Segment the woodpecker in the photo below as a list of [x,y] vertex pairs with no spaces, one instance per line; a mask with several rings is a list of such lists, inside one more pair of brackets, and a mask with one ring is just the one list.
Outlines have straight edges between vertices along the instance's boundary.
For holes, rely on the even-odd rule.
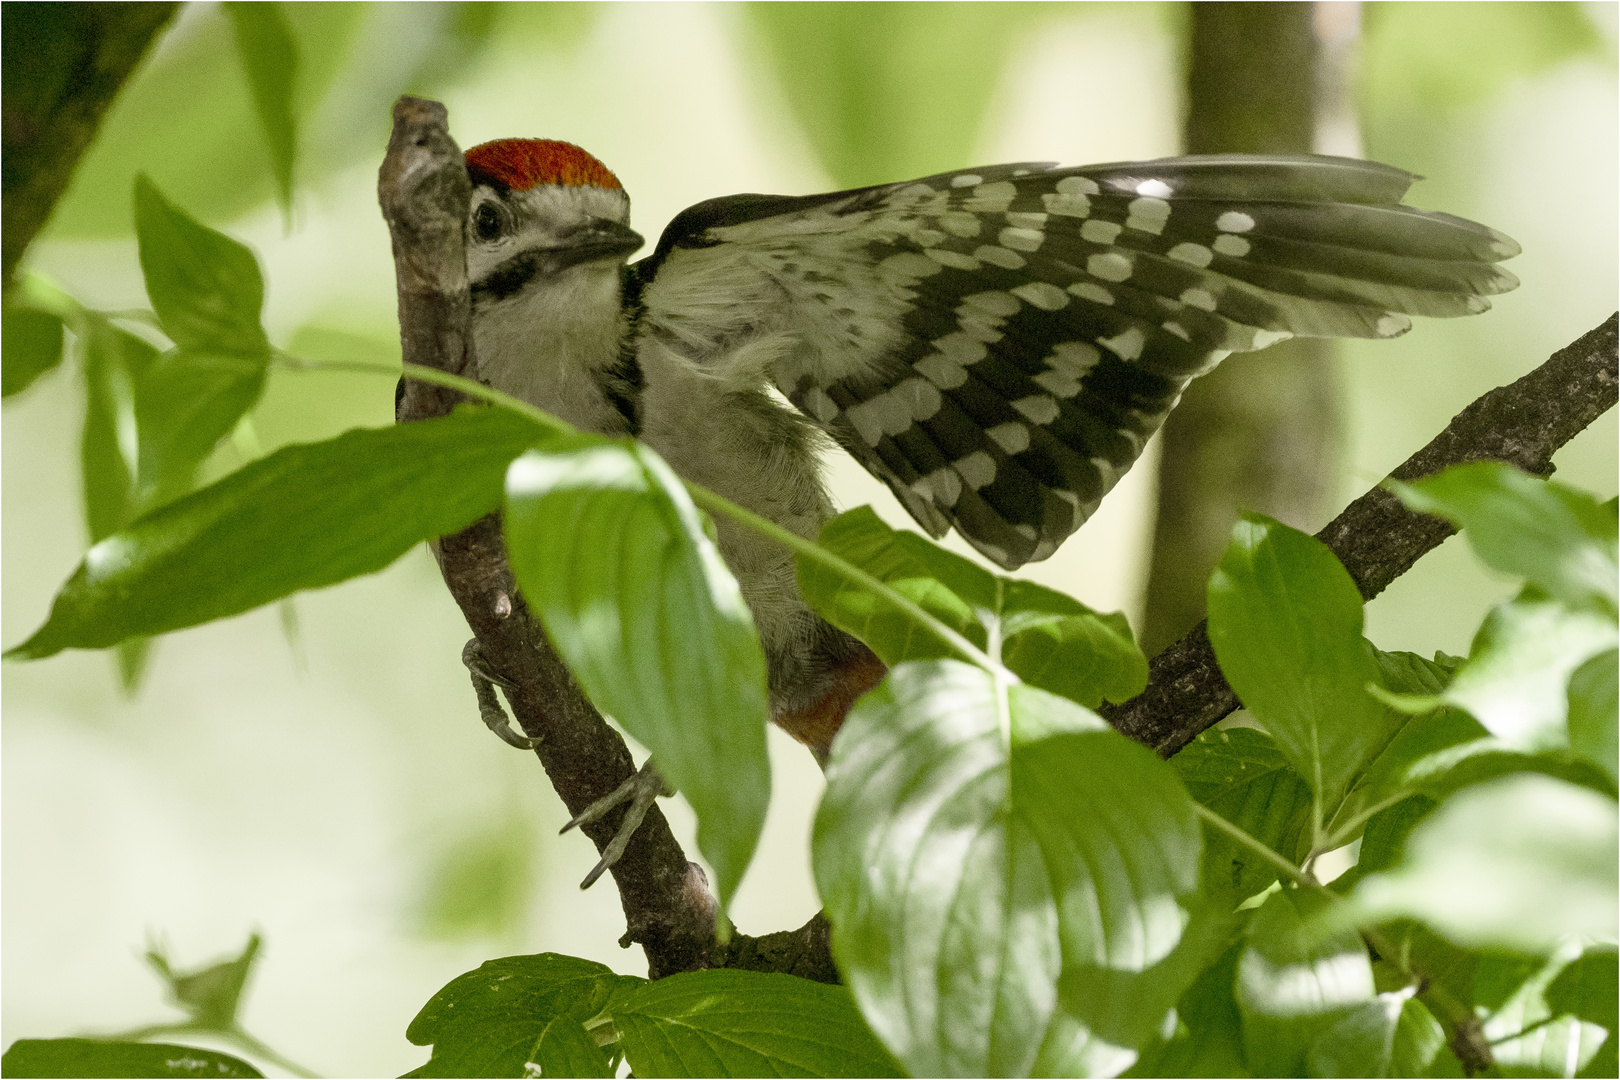
[[[1382,164],[1322,156],[1212,155],[1078,167],[1029,162],[959,170],[917,180],[805,197],[742,194],[701,202],[675,217],[648,258],[628,264],[644,239],[629,227],[630,199],[611,170],[577,145],[544,139],[498,139],[465,152],[473,189],[466,230],[476,355],[481,379],[589,431],[641,438],[679,473],[811,540],[834,513],[820,465],[828,437],[886,483],[922,528],[937,539],[951,529],[1006,570],[1047,557],[1090,516],[1161,424],[1190,380],[1233,351],[1255,350],[1293,335],[1392,338],[1410,329],[1410,317],[1475,315],[1518,281],[1496,264],[1520,251],[1512,239],[1480,223],[1400,205],[1414,175]],[[771,718],[824,760],[844,714],[885,670],[865,645],[819,618],[800,597],[789,551],[722,520],[718,546],[753,613],[768,663]]]

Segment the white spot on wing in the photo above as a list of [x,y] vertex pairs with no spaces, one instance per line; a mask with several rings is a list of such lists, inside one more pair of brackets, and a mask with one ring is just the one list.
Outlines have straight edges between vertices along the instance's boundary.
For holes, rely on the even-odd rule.
[[1099,220],[1087,220],[1081,227],[1080,234],[1083,239],[1093,243],[1104,244],[1111,244],[1115,241],[1122,230],[1122,226],[1116,223]]
[[1191,338],[1189,333],[1183,326],[1173,321],[1166,321],[1161,324],[1163,329],[1175,336],[1190,342]]
[[1248,214],[1237,211],[1226,211],[1219,216],[1216,222],[1216,226],[1220,231],[1230,233],[1240,233],[1252,230],[1255,225],[1255,220]]
[[823,422],[830,422],[838,416],[840,411],[839,407],[825,392],[821,387],[813,386],[804,395],[806,407],[815,418]]
[[1059,403],[1053,397],[1046,395],[1032,395],[1009,403],[1014,409],[1035,423],[1043,425],[1049,424],[1060,415]]
[[1139,359],[1146,341],[1140,327],[1132,326],[1115,337],[1099,339],[1099,343],[1123,359],[1129,361]]
[[1168,257],[1200,268],[1208,266],[1212,260],[1212,253],[1210,249],[1202,245],[1188,242],[1178,244],[1168,252]]
[[1133,268],[1132,261],[1116,250],[1090,255],[1087,260],[1087,272],[1093,276],[1108,281],[1119,282],[1128,279],[1131,275]]
[[952,467],[970,489],[977,490],[986,486],[994,481],[996,473],[996,464],[994,459],[985,451],[976,451],[953,463]]
[[1171,205],[1163,199],[1144,196],[1132,201],[1128,208],[1129,214],[1126,224],[1128,228],[1157,235],[1162,232],[1171,214]]
[[941,215],[939,219],[940,226],[948,232],[954,235],[966,238],[976,237],[981,232],[981,222],[977,215],[966,211],[958,210],[952,210]]
[[962,363],[949,357],[934,352],[913,363],[913,367],[937,387],[948,390],[961,386],[967,381],[967,372]]
[[964,173],[953,177],[950,182],[953,188],[960,188],[973,187],[982,183],[982,177],[976,174]]
[[1020,453],[1029,447],[1029,429],[1021,423],[1009,422],[986,429],[985,434],[995,442],[1005,452],[1010,455]]
[[934,348],[958,364],[971,364],[983,359],[987,354],[987,349],[982,342],[962,333],[951,333],[931,342]]
[[1053,215],[1080,218],[1086,218],[1090,212],[1090,201],[1085,195],[1045,194],[1041,199],[1048,214]]
[[1179,299],[1189,306],[1208,311],[1216,311],[1216,298],[1209,291],[1198,287],[1190,287],[1181,293]]
[[962,307],[968,308],[1001,318],[1009,317],[1019,311],[1020,305],[1018,300],[1006,292],[992,290],[971,295],[963,298]]
[[944,266],[961,270],[974,271],[980,269],[982,264],[979,260],[971,256],[947,249],[937,248],[931,248],[926,251],[926,256]]
[[1409,317],[1398,313],[1387,313],[1380,317],[1375,327],[1376,331],[1380,336],[1387,337],[1397,336],[1404,333],[1410,329],[1412,324]]
[[1020,228],[1039,229],[1044,228],[1048,215],[1043,213],[1035,212],[1009,212],[1005,216],[1009,225]]
[[1104,287],[1093,282],[1085,281],[1079,281],[1069,286],[1069,292],[1079,297],[1100,304],[1111,305],[1115,304],[1115,297]]
[[1244,257],[1250,252],[1250,243],[1241,237],[1229,234],[1223,234],[1215,238],[1211,246],[1217,252],[1232,257]]
[[953,507],[960,495],[962,486],[961,479],[953,469],[947,467],[935,471],[921,478],[910,487],[912,491],[925,498],[929,498],[938,504],[947,507]]
[[1284,330],[1261,330],[1255,331],[1253,348],[1259,350],[1281,341],[1286,340],[1294,336],[1291,332]]
[[1054,187],[1059,194],[1077,196],[1095,195],[1101,191],[1098,185],[1093,179],[1081,176],[1070,176],[1060,179]]
[[982,245],[974,250],[974,257],[983,261],[1011,270],[1021,269],[1026,265],[1026,261],[1022,256],[1007,248],[993,245]]
[[1162,199],[1168,198],[1172,193],[1171,186],[1159,179],[1149,179],[1137,185],[1136,189],[1137,195]]
[[1021,251],[1032,252],[1039,249],[1044,240],[1044,232],[1038,228],[1009,227],[1001,229],[998,237],[1000,244],[1006,247]]
[[1046,282],[1028,282],[1010,290],[1011,293],[1035,307],[1049,311],[1060,310],[1069,303],[1069,297],[1061,288]]
[[925,379],[917,378],[909,378],[896,385],[889,393],[906,407],[910,419],[916,421],[925,421],[933,417],[941,408],[942,398],[937,388]]

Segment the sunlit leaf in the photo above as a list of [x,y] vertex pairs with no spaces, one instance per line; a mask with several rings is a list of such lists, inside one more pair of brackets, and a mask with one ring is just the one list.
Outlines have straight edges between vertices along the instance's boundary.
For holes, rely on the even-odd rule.
[[1238,964],[1236,998],[1243,1017],[1246,1059],[1255,1076],[1302,1076],[1311,1045],[1345,1019],[1375,1000],[1373,975],[1365,948],[1357,934],[1348,932],[1325,938],[1308,932],[1306,922],[1325,902],[1311,894],[1291,888],[1270,895],[1249,923],[1248,944]]
[[1571,749],[1599,765],[1614,782],[1617,778],[1617,758],[1620,754],[1617,739],[1617,669],[1620,656],[1615,649],[1591,658],[1574,672],[1569,681],[1568,733]]
[[[869,1024],[914,1075],[1026,1075],[1035,1070],[1117,1072],[1134,1058],[1119,1036],[1126,1032],[1146,1042],[1181,992],[1223,947],[1215,920],[1194,921],[1200,835],[1187,795],[1166,765],[1066,699],[1025,685],[1006,685],[987,672],[952,660],[903,663],[856,705],[835,746],[814,840],[817,883],[835,928],[834,954]],[[1061,1004],[1052,992],[1064,974]]]
[[43,374],[57,366],[62,358],[64,331],[61,319],[52,313],[7,303],[0,320],[0,397],[9,397],[24,390]]
[[433,1047],[431,1060],[410,1075],[428,1077],[609,1076],[607,1055],[597,1049],[581,1025],[613,1007],[645,981],[615,973],[604,965],[568,956],[546,953],[492,960],[450,982],[425,1005],[408,1027],[406,1036],[414,1045]]
[[1619,835],[1614,800],[1589,790],[1537,774],[1517,774],[1467,788],[1447,800],[1410,833],[1402,862],[1395,869],[1363,878],[1351,894],[1351,906],[1342,916],[1372,922],[1402,916],[1418,918],[1459,944],[1543,952],[1569,934],[1613,938],[1616,928]]
[[55,1039],[19,1039],[10,1046],[0,1060],[0,1071],[7,1077],[159,1077],[196,1078],[262,1077],[264,1073],[239,1058],[215,1050],[164,1043],[146,1043],[75,1038]]
[[[1094,708],[1104,700],[1124,701],[1140,692],[1146,682],[1147,665],[1122,614],[1101,614],[1061,593],[1035,583],[1000,577],[910,531],[892,529],[864,505],[839,516],[823,528],[819,543],[886,584],[980,647],[987,647],[992,627],[1002,644],[1001,661],[1025,682]],[[885,598],[801,556],[798,577],[806,600],[822,617],[866,642],[886,664],[952,656],[950,647]]]
[[1573,611],[1558,602],[1539,597],[1528,587],[1520,597],[1493,609],[1476,636],[1468,663],[1460,669],[1442,697],[1445,701],[1465,710],[1509,748],[1527,751],[1555,749],[1568,746],[1568,688],[1571,674],[1591,657],[1613,649],[1617,627],[1612,617],[1588,611]]
[[613,1007],[613,1017],[626,1058],[636,1075],[650,1077],[746,1077],[767,1076],[874,1077],[903,1075],[863,1021],[847,989],[786,975],[732,970],[708,970],[674,975],[640,987]]
[[1346,571],[1320,541],[1256,514],[1235,525],[1233,539],[1209,584],[1209,635],[1222,670],[1240,699],[1273,737],[1297,773],[1310,785],[1326,815],[1336,807],[1353,777],[1385,745],[1401,722],[1364,689],[1379,682],[1379,670],[1362,637],[1362,598]]
[[1616,559],[1617,530],[1614,506],[1600,504],[1593,496],[1552,481],[1538,479],[1502,462],[1483,461],[1457,466],[1409,485],[1392,481],[1388,484],[1410,508],[1445,518],[1458,525],[1480,559],[1494,569],[1524,578],[1552,597],[1574,607],[1595,607],[1613,614],[1617,609]]
[[1544,997],[1553,1015],[1573,1015],[1582,1020],[1605,1027],[1612,1033],[1620,1031],[1620,968],[1617,964],[1616,946],[1611,944],[1590,947],[1560,972],[1547,987]]
[[92,547],[55,599],[48,623],[8,657],[34,660],[68,648],[101,648],[133,637],[159,634],[237,614],[303,589],[318,588],[382,569],[418,542],[460,530],[499,506],[506,466],[522,450],[543,440],[547,433],[515,415],[491,409],[466,409],[444,418],[386,429],[353,431],[325,442],[284,448],[191,495],[157,509]]
[[1579,1015],[1562,1015],[1547,1000],[1559,975],[1582,956],[1582,947],[1578,941],[1566,941],[1557,946],[1545,960],[1523,958],[1496,965],[1505,977],[1500,981],[1510,990],[1483,1021],[1482,1035],[1491,1043],[1492,1054],[1505,1075],[1534,1076],[1606,1076],[1613,1072],[1613,1038],[1608,1027],[1583,1020]]
[[296,41],[278,3],[261,1],[252,3],[228,2],[222,6],[232,22],[238,55],[247,78],[256,110],[270,153],[283,212],[290,215],[297,139],[293,105],[293,94],[299,71],[299,55]]
[[592,702],[646,746],[667,780],[678,788],[697,813],[699,848],[714,869],[722,903],[731,898],[756,847],[769,801],[770,777],[765,740],[767,708],[764,658],[754,623],[736,582],[707,535],[682,483],[654,453],[640,444],[580,436],[555,441],[514,461],[507,475],[505,528],[512,569],[553,643]]

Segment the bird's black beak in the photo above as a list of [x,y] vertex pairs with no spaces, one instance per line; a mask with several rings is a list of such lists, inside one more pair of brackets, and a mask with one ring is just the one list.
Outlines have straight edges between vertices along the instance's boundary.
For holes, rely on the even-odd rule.
[[644,238],[624,224],[605,218],[595,218],[569,236],[563,244],[548,251],[549,269],[554,272],[576,265],[613,258],[620,259],[627,257],[644,245]]

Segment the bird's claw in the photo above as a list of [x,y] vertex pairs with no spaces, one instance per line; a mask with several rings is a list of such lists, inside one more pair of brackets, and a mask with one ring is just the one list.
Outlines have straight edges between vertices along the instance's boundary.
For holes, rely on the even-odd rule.
[[674,791],[650,759],[634,774],[610,794],[592,803],[566,824],[560,832],[565,833],[577,826],[598,820],[622,803],[629,804],[614,837],[603,850],[599,861],[581,882],[581,889],[589,888],[599,877],[622,857],[633,835],[657,797],[673,795]]
[[488,728],[509,745],[522,750],[533,750],[541,744],[541,738],[523,735],[513,728],[495,693],[494,686],[499,685],[510,690],[516,685],[489,669],[485,663],[477,638],[469,641],[462,651],[462,661],[469,671],[477,699],[481,718]]

